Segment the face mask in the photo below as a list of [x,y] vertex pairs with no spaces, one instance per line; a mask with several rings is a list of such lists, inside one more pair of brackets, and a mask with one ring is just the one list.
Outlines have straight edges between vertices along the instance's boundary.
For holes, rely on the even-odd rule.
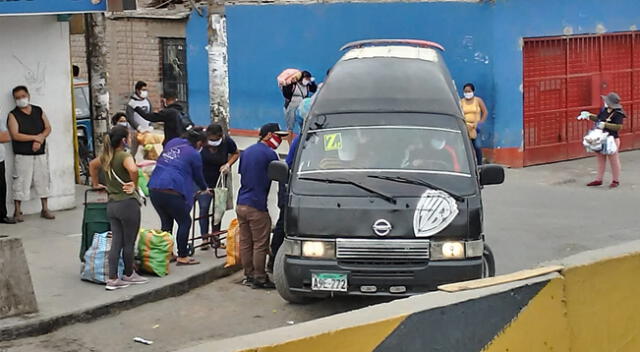
[[28,106],[29,104],[29,98],[20,98],[22,99],[17,99],[16,102],[17,107],[22,108],[24,108]]
[[273,149],[277,149],[281,143],[282,142],[282,138],[280,136],[273,134],[272,137],[265,141],[266,144]]
[[465,98],[468,99],[472,99],[474,97],[474,93],[472,92],[465,92],[464,95]]
[[432,147],[435,149],[439,150],[443,149],[445,145],[445,141],[443,140],[436,139],[432,139],[431,142]]
[[117,125],[125,127],[127,127],[130,125],[126,122],[118,122]]
[[303,79],[302,82],[302,84],[306,86],[310,84],[310,80],[308,79]]
[[146,99],[148,96],[148,91],[144,90],[142,91],[141,91],[139,95],[141,97],[139,98]]
[[212,141],[208,141],[208,145],[213,147],[217,147],[221,145],[222,141],[222,139],[218,139],[220,140]]

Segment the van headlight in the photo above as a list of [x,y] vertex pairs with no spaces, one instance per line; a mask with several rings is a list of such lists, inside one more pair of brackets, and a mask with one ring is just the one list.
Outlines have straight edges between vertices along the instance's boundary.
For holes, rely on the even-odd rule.
[[477,241],[444,241],[438,242],[432,241],[430,245],[430,259],[435,261],[440,260],[458,260],[460,259],[482,257],[484,245],[482,240]]
[[321,258],[335,258],[335,241],[308,241],[304,240],[306,241],[302,241],[302,257]]

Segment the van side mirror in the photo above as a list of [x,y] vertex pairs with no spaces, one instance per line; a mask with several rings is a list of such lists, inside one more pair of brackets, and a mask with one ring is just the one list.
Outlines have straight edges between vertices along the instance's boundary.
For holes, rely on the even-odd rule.
[[279,161],[273,161],[269,164],[268,171],[268,177],[272,180],[281,183],[288,183],[289,175],[289,170],[288,166],[285,161],[277,160]]
[[504,183],[505,175],[504,169],[502,166],[493,164],[488,164],[486,165],[482,165],[478,167],[480,179],[480,184],[484,186],[485,185],[495,185]]

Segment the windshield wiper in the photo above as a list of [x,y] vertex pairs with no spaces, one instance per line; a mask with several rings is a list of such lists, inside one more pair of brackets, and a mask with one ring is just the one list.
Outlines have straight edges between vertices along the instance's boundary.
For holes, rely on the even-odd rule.
[[378,179],[401,183],[417,185],[423,186],[429,188],[436,190],[442,191],[448,194],[457,201],[464,202],[465,198],[456,193],[423,180],[417,179],[412,179],[400,176],[392,176],[374,175],[370,175],[367,177]]
[[396,199],[388,195],[353,181],[345,179],[316,178],[304,177],[300,177],[299,180],[311,181],[318,182],[322,182],[330,184],[346,184],[351,185],[370,193],[376,195],[380,198],[390,203],[395,204],[397,203]]

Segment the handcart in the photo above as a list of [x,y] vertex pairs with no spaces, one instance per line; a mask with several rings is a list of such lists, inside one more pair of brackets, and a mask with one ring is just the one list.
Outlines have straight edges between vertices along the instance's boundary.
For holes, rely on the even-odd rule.
[[[222,258],[226,256],[226,244],[222,241],[226,242],[227,230],[223,230],[211,233],[205,234],[201,236],[196,235],[196,227],[200,219],[211,219],[214,215],[215,207],[212,206],[208,214],[198,217],[196,210],[199,196],[206,192],[198,192],[194,197],[194,201],[192,213],[192,224],[190,240],[187,246],[189,256],[194,256],[196,248],[201,248],[209,245],[213,250],[214,254],[216,258]],[[198,239],[203,241],[198,245],[194,244]],[[220,254],[219,250],[225,251]]]
[[[97,233],[102,233],[110,231],[110,223],[107,214],[107,206],[108,198],[105,190],[93,189],[89,189],[85,191],[84,200],[84,209],[82,225],[82,236],[79,256],[81,261],[83,262],[85,253],[92,245],[94,235]],[[93,193],[95,198],[89,203],[89,194]]]

